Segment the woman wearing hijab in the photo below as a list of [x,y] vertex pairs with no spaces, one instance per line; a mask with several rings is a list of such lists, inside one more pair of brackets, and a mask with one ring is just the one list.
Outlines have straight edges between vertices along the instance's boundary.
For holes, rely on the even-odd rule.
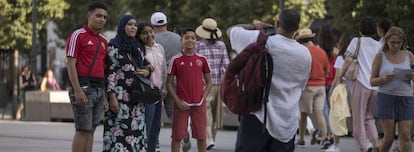
[[125,15],[120,20],[116,37],[110,40],[108,47],[105,71],[107,79],[107,88],[109,105],[109,109],[105,109],[104,132],[104,144],[103,151],[146,151],[147,147],[146,141],[145,122],[145,111],[144,104],[136,101],[136,99],[131,99],[129,94],[131,91],[131,85],[136,77],[134,75],[138,74],[145,77],[149,77],[151,69],[147,61],[144,60],[139,42],[135,37],[137,30],[137,23],[135,17],[130,15]]

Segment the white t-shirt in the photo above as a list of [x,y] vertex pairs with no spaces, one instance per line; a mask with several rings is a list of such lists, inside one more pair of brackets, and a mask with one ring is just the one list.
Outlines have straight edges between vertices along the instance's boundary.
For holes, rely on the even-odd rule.
[[344,61],[344,60],[343,56],[338,56],[334,64],[334,68],[337,69],[341,69],[343,65]]
[[[287,38],[281,35],[275,35],[269,37],[266,44],[266,47],[273,59],[273,67],[274,65],[272,80],[270,88],[269,101],[267,104],[267,122],[266,127],[270,135],[281,142],[288,142],[294,137],[298,128],[299,112],[299,104],[298,104],[302,91],[305,87],[310,73],[311,65],[311,56],[308,49],[293,39]],[[240,27],[233,27],[230,32],[230,40],[232,48],[238,52],[242,51],[247,45],[253,42],[256,42],[259,32],[258,30],[246,30]],[[264,109],[262,106],[262,109],[254,113],[259,120],[263,123],[264,113]]]
[[[370,81],[372,64],[376,54],[377,54],[381,47],[381,44],[377,41],[373,39],[370,37],[361,37],[361,41],[360,48],[358,56],[359,65],[359,69],[357,79],[362,84],[367,88],[371,90],[378,90],[378,87],[373,87],[370,85]],[[348,44],[347,50],[345,54],[354,54],[357,46],[358,38],[353,38],[349,45]]]

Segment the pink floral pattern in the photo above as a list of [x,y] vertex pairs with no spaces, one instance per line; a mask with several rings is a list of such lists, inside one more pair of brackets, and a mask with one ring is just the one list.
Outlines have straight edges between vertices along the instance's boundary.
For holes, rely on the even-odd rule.
[[118,100],[120,109],[118,113],[112,113],[111,111],[105,112],[104,128],[103,143],[104,141],[103,150],[105,152],[145,152],[147,147],[146,140],[144,106],[142,103],[131,102],[129,96],[130,87],[133,81],[134,81],[132,77],[135,73],[134,69],[128,58],[126,58],[127,55],[125,51],[120,51],[116,48],[110,46],[108,47],[105,71],[108,84],[107,85],[107,90],[115,93]]

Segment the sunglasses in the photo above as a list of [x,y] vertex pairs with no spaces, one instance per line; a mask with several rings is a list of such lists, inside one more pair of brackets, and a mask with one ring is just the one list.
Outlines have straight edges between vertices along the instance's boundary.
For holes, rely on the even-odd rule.
[[401,41],[390,41],[387,43],[394,44],[401,44],[403,42]]

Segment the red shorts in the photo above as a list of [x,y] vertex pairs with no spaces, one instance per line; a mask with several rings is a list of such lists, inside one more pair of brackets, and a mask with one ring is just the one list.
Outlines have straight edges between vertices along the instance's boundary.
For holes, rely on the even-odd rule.
[[191,118],[191,122],[192,138],[194,138],[198,140],[206,139],[206,103],[204,100],[201,106],[192,106],[189,110],[185,111],[181,111],[176,105],[174,102],[174,106],[173,116],[172,127],[172,139],[177,140],[181,140],[187,137],[188,121],[189,116]]

